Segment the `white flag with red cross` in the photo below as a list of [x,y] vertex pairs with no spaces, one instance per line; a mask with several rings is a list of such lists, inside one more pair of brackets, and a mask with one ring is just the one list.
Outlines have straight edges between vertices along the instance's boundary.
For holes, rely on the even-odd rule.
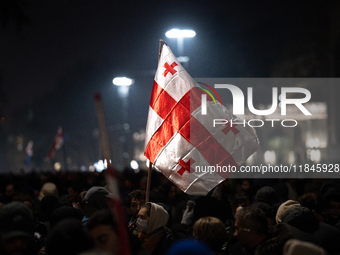
[[[214,119],[230,120],[235,118],[222,104],[207,96],[206,108],[206,114],[202,114],[201,98],[202,94],[207,94],[185,70],[166,44],[163,44],[154,81],[149,108],[148,118],[146,130],[145,155],[155,167],[182,190],[191,195],[205,195],[213,188],[229,176],[230,172],[222,171],[222,166],[225,171],[229,167],[235,169],[245,162],[258,148],[258,140],[254,129],[246,126],[227,123],[223,125],[214,125]],[[221,171],[203,171],[212,167]]]
[[48,158],[51,159],[54,157],[56,150],[60,149],[63,144],[64,140],[63,139],[62,127],[58,127],[57,135],[56,136],[53,144],[48,154]]

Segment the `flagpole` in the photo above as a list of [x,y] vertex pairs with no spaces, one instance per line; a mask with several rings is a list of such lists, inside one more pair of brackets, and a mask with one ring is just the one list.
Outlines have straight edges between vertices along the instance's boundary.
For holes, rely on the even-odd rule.
[[107,170],[106,179],[109,191],[112,193],[113,208],[110,208],[115,218],[115,222],[117,226],[117,230],[119,239],[119,251],[118,255],[132,255],[131,251],[127,229],[127,223],[125,220],[125,216],[119,194],[118,185],[114,170],[110,161],[112,155],[110,148],[108,134],[106,127],[105,118],[101,97],[100,93],[95,93],[95,103],[97,116],[98,120],[102,146],[102,151],[103,155],[106,160],[107,164]]
[[150,202],[149,201],[150,189],[151,181],[152,165],[152,164],[149,160],[148,175],[147,181],[146,196],[146,203]]
[[[146,194],[146,203],[150,202],[149,201],[150,192],[151,180],[152,168],[152,164],[149,160],[148,175],[147,181]],[[163,45],[166,45],[166,42],[164,40],[160,39],[159,46],[158,62],[159,64],[159,60],[162,52]]]

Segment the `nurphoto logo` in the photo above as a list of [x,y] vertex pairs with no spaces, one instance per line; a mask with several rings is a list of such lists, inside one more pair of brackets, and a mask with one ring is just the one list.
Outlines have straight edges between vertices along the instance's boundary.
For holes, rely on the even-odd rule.
[[[268,117],[276,111],[278,106],[282,109],[280,112],[281,116],[287,116],[287,105],[291,105],[296,107],[305,115],[312,115],[303,104],[307,103],[311,98],[311,94],[309,90],[301,87],[281,87],[280,95],[278,95],[278,87],[272,87],[272,99],[270,109],[256,109],[254,105],[253,94],[253,87],[247,87],[247,104],[249,112],[257,116],[268,116]],[[275,122],[279,121],[283,127],[295,127],[299,123],[294,119],[284,119],[282,120],[278,119],[262,118],[260,119],[251,119],[247,121],[238,119],[213,119],[213,126],[220,125],[224,125],[228,123],[231,127],[234,125],[248,125],[252,127],[262,127],[267,121],[273,128]],[[199,82],[199,84],[206,86],[212,90],[217,95],[222,108],[223,106],[219,95],[214,88],[218,89],[227,89],[231,92],[233,105],[233,115],[245,115],[245,111],[244,107],[245,98],[244,94],[240,88],[231,84],[215,84],[214,87]],[[207,94],[212,98],[216,106],[217,102],[211,93],[207,89],[200,88],[207,93],[201,95],[201,115],[207,115],[207,98]],[[301,96],[298,98],[288,97],[288,94],[297,96]]]

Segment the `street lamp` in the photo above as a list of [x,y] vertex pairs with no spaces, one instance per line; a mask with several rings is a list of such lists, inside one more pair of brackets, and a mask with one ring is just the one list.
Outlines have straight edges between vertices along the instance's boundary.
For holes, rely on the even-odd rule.
[[165,35],[169,38],[171,38],[186,37],[191,38],[189,37],[194,37],[196,35],[195,31],[191,30],[185,30],[173,29],[168,31],[167,31]]
[[134,82],[134,80],[126,77],[115,77],[112,81],[112,82],[116,87],[117,85],[118,93],[119,96],[122,100],[122,109],[123,125],[122,125],[124,132],[122,138],[121,136],[121,140],[123,144],[123,160],[128,159],[129,155],[128,152],[129,146],[128,137],[127,135],[130,131],[128,120],[128,100],[129,88]]
[[176,38],[177,40],[177,44],[178,52],[180,56],[183,54],[183,39],[186,38],[191,38],[195,36],[196,34],[196,32],[192,30],[187,30],[171,29],[165,33],[166,37],[171,38]]
[[131,86],[134,82],[134,80],[126,77],[115,77],[112,82],[114,85],[118,86],[118,93],[121,98],[127,98],[129,90],[129,86]]

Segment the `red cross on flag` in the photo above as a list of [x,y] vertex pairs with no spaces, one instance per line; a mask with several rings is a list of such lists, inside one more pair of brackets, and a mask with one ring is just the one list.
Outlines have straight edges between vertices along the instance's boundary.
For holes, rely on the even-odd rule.
[[190,76],[175,57],[167,45],[163,44],[154,81],[149,108],[148,118],[146,130],[145,156],[149,159],[151,163],[169,179],[185,192],[191,195],[205,195],[231,174],[227,172],[205,172],[201,170],[208,167],[238,167],[246,161],[258,148],[258,140],[254,129],[240,125],[219,125],[213,126],[214,119],[225,119],[230,120],[236,118],[220,103],[215,104],[211,97],[207,98],[207,110],[205,115],[201,113],[201,95],[206,94]]

